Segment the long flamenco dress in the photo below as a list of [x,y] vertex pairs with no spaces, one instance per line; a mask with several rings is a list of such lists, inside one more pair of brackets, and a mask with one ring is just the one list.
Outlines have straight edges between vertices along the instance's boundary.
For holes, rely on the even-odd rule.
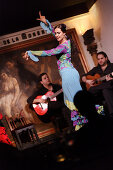
[[[56,56],[57,58],[57,64],[60,75],[62,79],[62,86],[64,97],[64,102],[67,107],[71,110],[71,120],[73,121],[73,125],[75,126],[77,125],[81,125],[85,123],[87,123],[88,120],[85,117],[81,116],[74,104],[73,102],[74,96],[79,90],[82,90],[80,83],[80,77],[78,71],[74,68],[72,63],[71,62],[71,44],[69,39],[62,44],[59,45],[55,48],[49,50],[39,51],[28,51],[28,54],[31,59],[36,62],[39,61],[38,57],[36,56]],[[52,26],[47,19],[48,26],[41,22],[40,24],[43,29],[47,31],[47,33],[51,33],[54,35],[55,35],[54,30]]]

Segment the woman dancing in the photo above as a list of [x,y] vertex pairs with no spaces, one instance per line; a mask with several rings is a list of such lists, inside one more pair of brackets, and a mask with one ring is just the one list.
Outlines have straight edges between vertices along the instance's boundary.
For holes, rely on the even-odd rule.
[[39,16],[40,18],[38,19],[42,28],[48,32],[46,33],[52,33],[55,37],[59,44],[57,47],[49,50],[39,51],[26,51],[25,55],[22,57],[25,58],[27,61],[29,58],[36,62],[39,61],[38,57],[36,56],[54,56],[54,54],[57,58],[57,63],[59,72],[62,79],[62,87],[64,95],[64,102],[66,105],[71,111],[71,117],[74,126],[79,125],[80,125],[87,122],[87,121],[83,116],[79,115],[78,111],[73,102],[74,97],[76,93],[80,90],[82,90],[82,88],[80,84],[80,77],[78,71],[76,70],[71,62],[71,40],[69,39],[67,39],[66,32],[66,25],[64,24],[60,24],[58,25],[53,29],[52,25],[49,22],[45,17],[41,15],[41,12],[39,12]]

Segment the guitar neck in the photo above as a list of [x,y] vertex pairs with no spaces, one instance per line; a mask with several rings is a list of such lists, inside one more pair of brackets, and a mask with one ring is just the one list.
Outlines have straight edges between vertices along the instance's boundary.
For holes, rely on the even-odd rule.
[[49,98],[51,99],[55,97],[64,91],[62,90],[64,89],[61,89],[59,90],[51,96]]
[[106,79],[106,76],[102,76],[104,77],[101,77],[95,80],[98,81],[102,81]]
[[102,81],[106,79],[106,76],[111,76],[112,78],[112,73],[109,74],[104,76],[97,79],[95,80],[98,81]]

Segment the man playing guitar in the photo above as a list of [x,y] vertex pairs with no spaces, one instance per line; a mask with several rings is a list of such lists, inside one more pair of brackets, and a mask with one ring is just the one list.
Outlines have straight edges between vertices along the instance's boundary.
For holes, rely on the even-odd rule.
[[85,73],[82,77],[82,81],[86,83],[86,86],[87,90],[94,94],[96,97],[97,103],[98,101],[98,96],[100,96],[101,95],[104,99],[107,105],[108,110],[110,118],[111,117],[113,117],[113,63],[110,62],[106,53],[102,51],[98,53],[97,54],[98,65],[92,69],[86,74]]
[[[39,77],[39,82],[41,86],[32,96],[28,98],[27,102],[36,113],[40,120],[45,123],[50,123],[48,122],[52,121],[55,127],[56,128],[60,128],[61,131],[61,127],[58,127],[59,126],[59,122],[56,120],[59,120],[62,124],[63,127],[63,122],[66,122],[63,112],[63,108],[67,110],[67,108],[64,104],[63,99],[63,95],[61,86],[57,84],[52,84],[47,73],[41,73]],[[39,109],[35,109],[35,105],[37,105],[41,106],[41,104],[47,104],[47,113],[46,110],[43,114],[43,111],[44,109],[40,107],[37,108]],[[49,98],[49,94],[53,93],[52,94],[52,96],[55,92],[56,94],[59,90],[60,92],[56,97],[52,99],[48,100],[47,99],[47,95]],[[42,109],[42,112],[40,112],[40,109]],[[42,106],[43,108],[43,105]],[[69,110],[68,111],[69,113]]]

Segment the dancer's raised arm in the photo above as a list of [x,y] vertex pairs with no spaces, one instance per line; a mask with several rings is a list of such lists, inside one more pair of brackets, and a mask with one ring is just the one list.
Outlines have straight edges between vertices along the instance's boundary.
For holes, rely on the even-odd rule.
[[38,20],[40,20],[38,21],[45,23],[48,27],[48,24],[46,20],[46,17],[41,15],[41,11],[39,11],[39,18],[35,19]]
[[50,33],[53,34],[55,37],[55,33],[54,29],[51,24],[46,18],[46,17],[41,15],[41,11],[39,11],[39,18],[35,19],[39,21],[40,21],[40,25],[49,35]]

